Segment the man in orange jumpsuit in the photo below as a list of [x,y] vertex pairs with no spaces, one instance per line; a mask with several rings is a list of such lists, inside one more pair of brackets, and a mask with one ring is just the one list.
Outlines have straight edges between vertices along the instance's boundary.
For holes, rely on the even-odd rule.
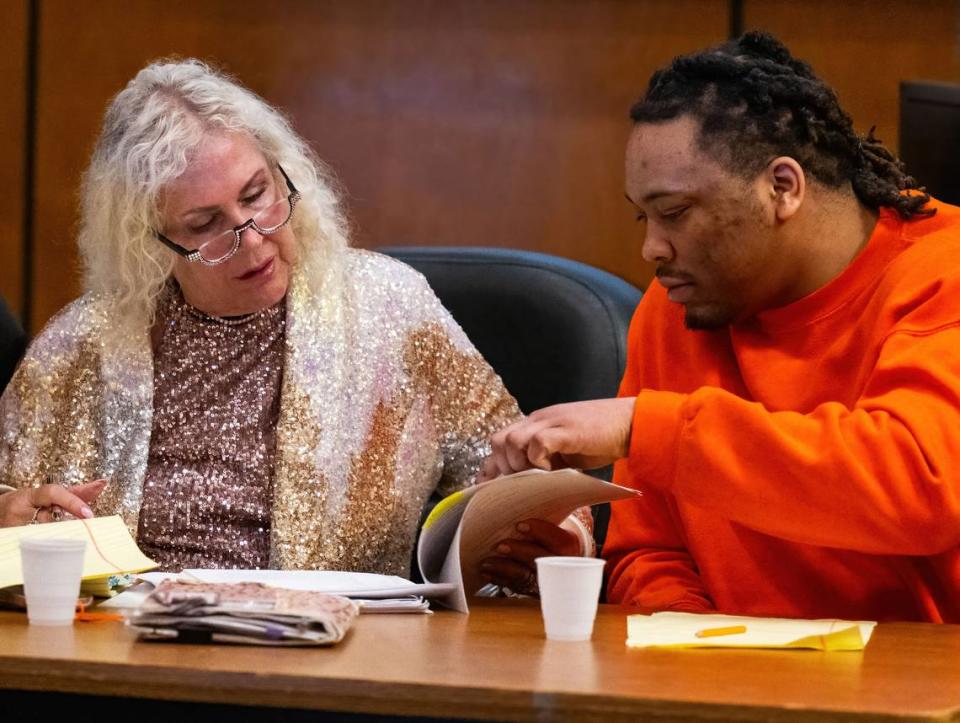
[[595,467],[617,459],[615,481],[644,491],[641,499],[614,504],[604,556],[608,559],[608,599],[654,610],[714,611],[753,615],[960,622],[960,209],[930,200],[872,134],[858,135],[832,90],[770,35],[751,33],[723,46],[680,58],[653,76],[646,95],[632,108],[633,128],[626,154],[626,190],[644,228],[643,254],[657,270],[631,326],[627,367],[619,398],[549,407],[495,435],[487,476],[530,467]]

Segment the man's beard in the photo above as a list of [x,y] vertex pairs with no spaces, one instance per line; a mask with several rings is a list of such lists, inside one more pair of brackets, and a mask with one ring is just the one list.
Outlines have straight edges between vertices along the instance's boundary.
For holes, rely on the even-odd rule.
[[694,308],[685,306],[685,314],[684,321],[687,329],[697,331],[713,331],[726,327],[733,323],[737,316],[735,310],[719,305],[709,305]]

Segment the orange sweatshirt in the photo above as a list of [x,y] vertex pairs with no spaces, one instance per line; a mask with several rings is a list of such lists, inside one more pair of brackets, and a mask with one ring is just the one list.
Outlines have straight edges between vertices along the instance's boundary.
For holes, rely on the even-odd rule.
[[615,481],[645,491],[639,500],[614,503],[604,556],[609,560],[608,600],[651,608],[792,617],[960,622],[960,208],[937,203],[935,217],[904,222],[885,208],[867,246],[837,278],[803,299],[723,330],[708,332],[686,330],[681,306],[668,301],[664,289],[655,282],[644,297],[631,325],[627,367],[620,396],[637,396],[628,458],[617,463]]

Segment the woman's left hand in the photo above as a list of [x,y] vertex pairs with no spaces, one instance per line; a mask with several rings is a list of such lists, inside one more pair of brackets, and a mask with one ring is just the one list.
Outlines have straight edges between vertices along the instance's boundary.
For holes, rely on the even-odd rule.
[[517,537],[500,541],[496,547],[496,556],[486,558],[480,562],[480,572],[487,581],[508,588],[514,592],[532,594],[537,592],[535,558],[547,556],[579,556],[581,552],[581,543],[576,535],[554,524],[538,519],[526,519],[517,524]]
[[95,516],[89,507],[105,488],[107,481],[102,479],[91,482],[66,487],[58,484],[46,484],[35,487],[23,487],[0,495],[0,527],[25,525],[34,522],[49,522],[56,521],[65,513],[79,519],[88,519]]

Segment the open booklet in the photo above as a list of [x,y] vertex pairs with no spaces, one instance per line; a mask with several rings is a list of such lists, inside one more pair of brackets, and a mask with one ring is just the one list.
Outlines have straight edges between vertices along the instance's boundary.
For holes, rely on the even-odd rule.
[[468,612],[468,598],[485,585],[478,572],[481,559],[496,555],[495,548],[500,541],[517,536],[516,525],[522,520],[536,518],[559,524],[578,508],[611,501],[635,498],[640,492],[603,481],[573,469],[551,471],[531,470],[503,477],[450,495],[438,504],[424,523],[417,549],[417,559],[424,581],[451,585],[450,591],[435,600],[460,612]]
[[22,539],[60,539],[87,541],[82,572],[83,585],[88,594],[108,596],[113,589],[126,581],[126,574],[157,568],[158,564],[141,553],[120,515],[84,520],[79,519],[36,525],[0,528],[0,588],[21,585],[23,581],[19,544]]

